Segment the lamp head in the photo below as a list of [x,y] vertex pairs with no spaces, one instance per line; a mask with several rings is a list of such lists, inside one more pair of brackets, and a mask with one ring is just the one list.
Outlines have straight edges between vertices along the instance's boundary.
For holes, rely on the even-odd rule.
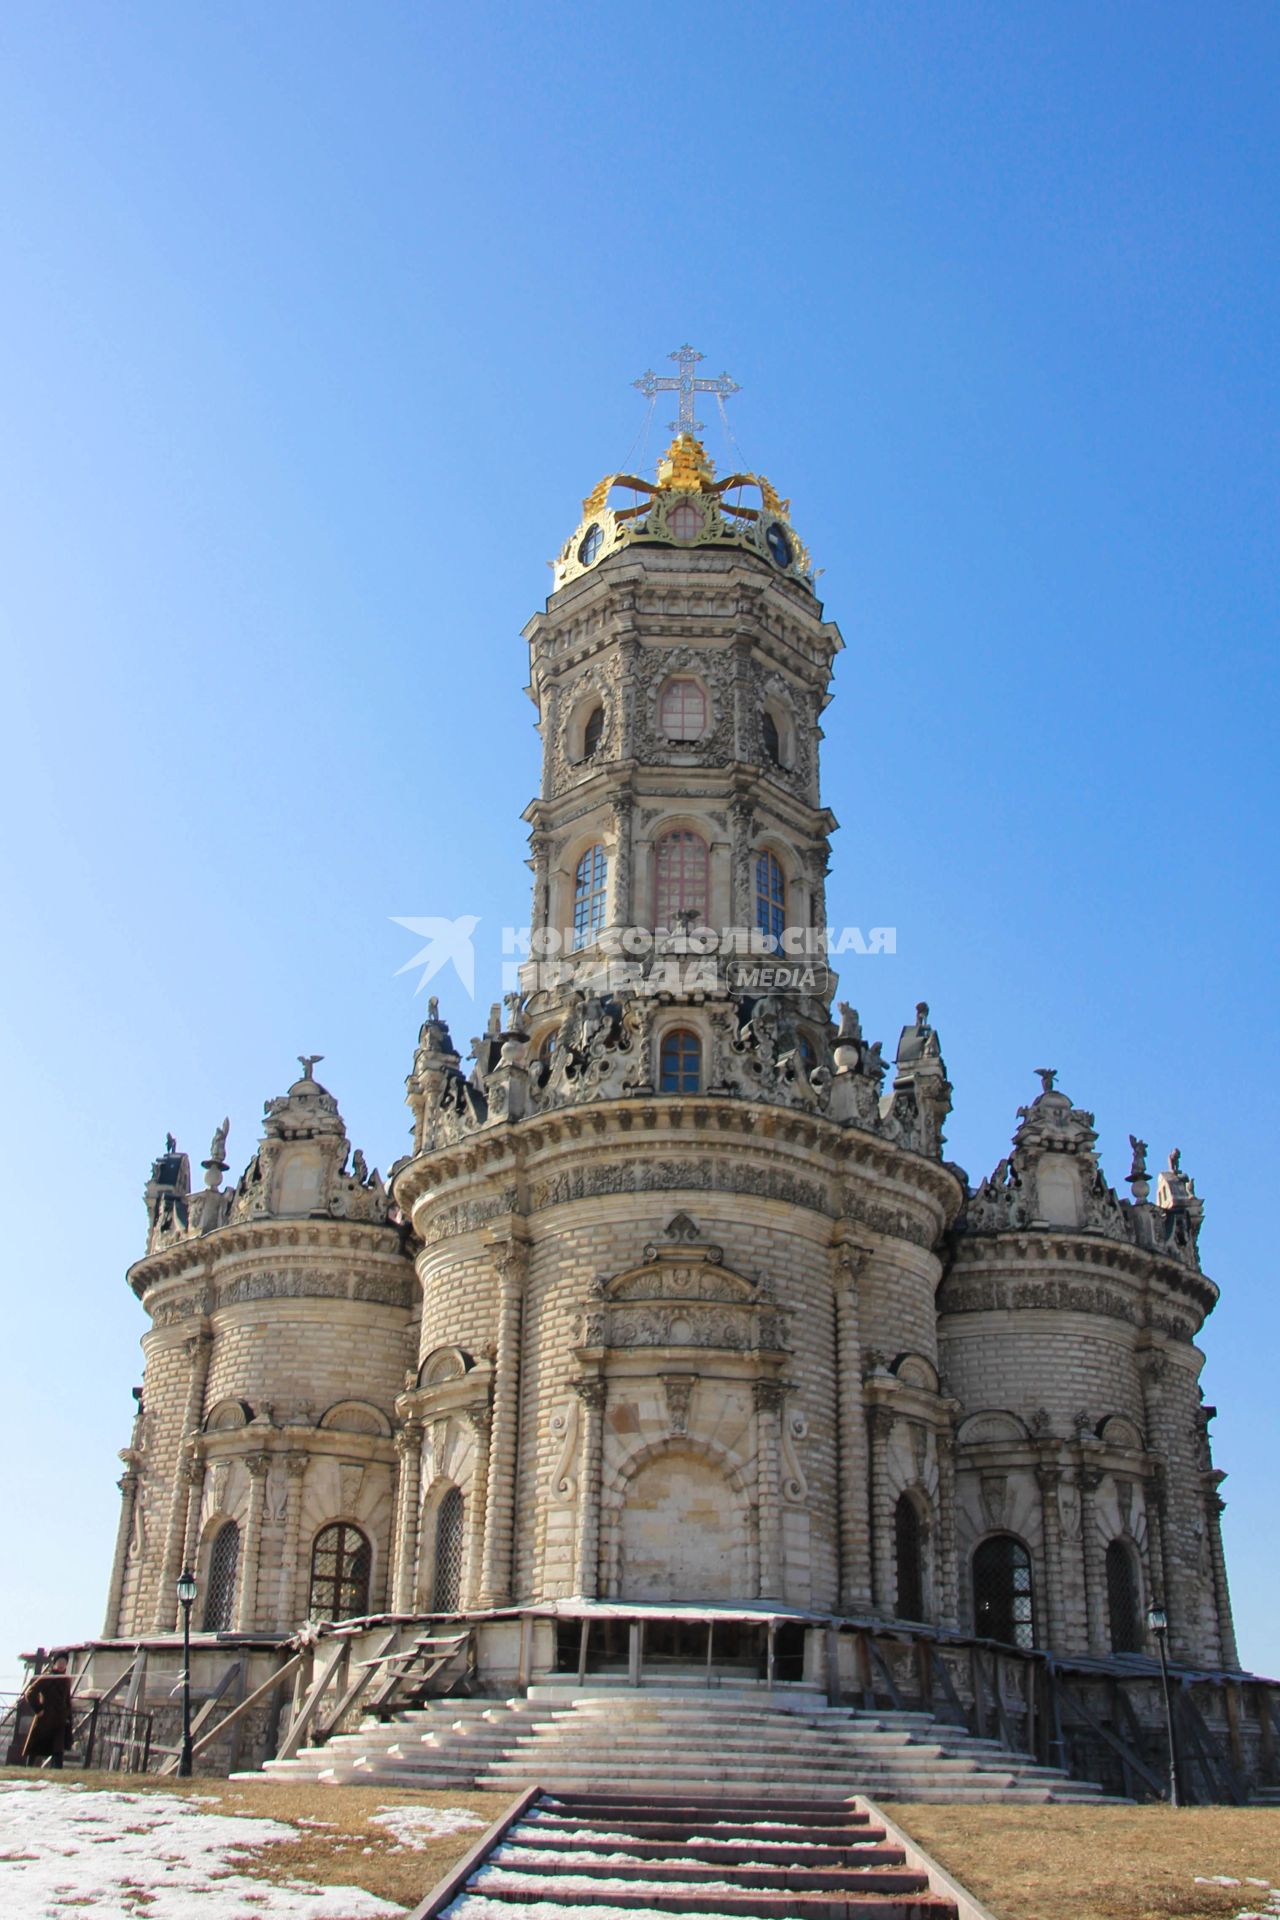
[[1168,1631],[1168,1618],[1166,1610],[1160,1605],[1152,1605],[1148,1612],[1148,1625],[1152,1633],[1157,1637],[1161,1637]]
[[194,1603],[198,1590],[198,1583],[189,1569],[183,1571],[176,1582],[176,1591],[179,1602],[184,1608],[188,1608]]

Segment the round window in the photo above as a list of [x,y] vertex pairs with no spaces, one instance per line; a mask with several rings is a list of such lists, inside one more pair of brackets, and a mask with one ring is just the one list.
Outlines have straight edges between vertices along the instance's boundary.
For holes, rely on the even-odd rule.
[[603,533],[599,523],[591,523],[579,544],[578,557],[580,564],[588,567],[597,557],[603,544]]
[[791,564],[792,554],[790,542],[786,533],[782,526],[775,522],[769,526],[766,536],[769,551],[777,566],[785,568]]
[[698,538],[703,529],[704,522],[702,513],[694,506],[687,502],[682,502],[671,511],[668,520],[669,529],[676,540],[683,542],[691,542]]

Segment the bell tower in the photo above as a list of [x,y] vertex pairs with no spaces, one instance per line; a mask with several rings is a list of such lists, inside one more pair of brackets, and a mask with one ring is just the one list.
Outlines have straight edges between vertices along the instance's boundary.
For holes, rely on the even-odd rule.
[[[547,1066],[583,992],[608,1003],[698,1004],[727,1046],[761,999],[789,988],[779,1041],[805,1071],[831,1064],[830,979],[825,960],[825,883],[834,818],[820,801],[820,722],[841,637],[814,597],[811,562],[784,501],[765,477],[737,472],[719,480],[701,442],[687,429],[674,438],[652,482],[630,474],[608,474],[586,498],[581,521],[556,560],[553,599],[525,628],[542,749],[541,790],[526,812],[534,873],[531,962],[522,977],[525,1022],[534,1054]],[[714,1089],[715,1036],[709,1033],[707,1088]]]

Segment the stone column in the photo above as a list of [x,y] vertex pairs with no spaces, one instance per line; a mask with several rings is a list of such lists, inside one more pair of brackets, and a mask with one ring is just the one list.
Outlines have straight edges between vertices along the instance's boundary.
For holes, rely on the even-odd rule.
[[261,1545],[266,1484],[271,1455],[265,1452],[254,1452],[243,1457],[250,1477],[250,1489],[243,1541],[240,1581],[235,1620],[235,1631],[253,1632],[256,1622],[258,1570]]
[[1103,1477],[1097,1469],[1083,1468],[1078,1475],[1081,1498],[1081,1534],[1086,1596],[1086,1611],[1089,1654],[1104,1658],[1110,1650],[1105,1602],[1105,1563],[1098,1531],[1095,1498]]
[[[188,1484],[180,1460],[175,1465],[170,1495],[163,1554],[151,1628],[159,1633],[174,1630],[178,1623],[179,1605],[176,1595],[176,1582],[180,1571],[186,1529]],[[180,1449],[189,1436],[199,1431],[212,1341],[208,1331],[200,1331],[182,1344],[189,1363],[188,1385],[179,1444]]]
[[598,1593],[599,1532],[603,1429],[603,1416],[607,1395],[607,1384],[603,1379],[593,1378],[576,1382],[575,1389],[585,1410],[579,1481],[579,1493],[575,1548],[575,1585],[578,1596],[587,1599],[596,1598]]
[[464,1416],[473,1434],[473,1462],[471,1480],[465,1509],[466,1535],[465,1558],[460,1596],[461,1605],[465,1610],[492,1603],[482,1597],[486,1568],[486,1547],[492,1531],[487,1521],[491,1516],[492,1481],[490,1467],[492,1417],[488,1406],[467,1409]]
[[634,811],[634,797],[630,791],[619,791],[613,798],[615,844],[612,924],[621,927],[635,925],[639,921],[632,901],[633,883],[633,862],[632,839]]
[[1222,1666],[1229,1670],[1238,1670],[1239,1662],[1221,1533],[1221,1515],[1226,1505],[1217,1488],[1226,1476],[1221,1470],[1212,1470],[1206,1477],[1205,1500],[1213,1591]]
[[283,1552],[283,1576],[281,1594],[281,1617],[284,1624],[292,1623],[298,1611],[297,1599],[298,1569],[305,1478],[310,1458],[305,1452],[294,1451],[286,1454],[284,1463],[287,1477],[287,1498]]
[[1044,1644],[1057,1651],[1063,1644],[1064,1612],[1062,1549],[1058,1491],[1062,1471],[1058,1465],[1041,1461],[1035,1469],[1040,1496],[1045,1575]]
[[391,1610],[402,1613],[413,1612],[417,1581],[418,1531],[420,1509],[423,1424],[419,1419],[409,1418],[394,1438],[398,1459],[396,1514],[396,1552]]
[[935,1434],[938,1469],[938,1540],[937,1591],[935,1599],[936,1616],[940,1625],[959,1630],[959,1595],[956,1520],[956,1485],[954,1451],[954,1403],[950,1403]]
[[759,1519],[759,1598],[782,1602],[785,1598],[785,1580],[782,1545],[780,1479],[781,1419],[786,1389],[780,1381],[760,1379],[754,1383],[757,1435],[757,1504]]
[[861,1357],[857,1276],[863,1261],[852,1248],[837,1251],[835,1285],[837,1421],[837,1501],[840,1557],[839,1606],[845,1614],[864,1614],[871,1606],[871,1586],[867,1426],[862,1394]]
[[494,1372],[492,1441],[486,1452],[488,1483],[485,1505],[483,1554],[478,1599],[483,1606],[499,1606],[511,1600],[514,1550],[515,1487],[517,1473],[521,1358],[521,1323],[528,1248],[522,1241],[512,1237],[494,1245],[492,1257],[499,1276],[499,1306]]
[[121,1454],[127,1468],[118,1483],[121,1495],[121,1504],[103,1633],[104,1638],[113,1638],[121,1632],[121,1613],[124,1581],[133,1529],[139,1480],[137,1457],[130,1449]]
[[893,1503],[890,1496],[888,1473],[888,1446],[895,1420],[893,1412],[884,1405],[871,1407],[867,1416],[870,1450],[870,1474],[873,1587],[873,1610],[886,1618],[892,1617],[896,1609],[893,1522]]
[[206,1471],[206,1463],[197,1443],[193,1451],[185,1463],[183,1471],[187,1486],[186,1522],[182,1560],[183,1568],[194,1572],[199,1551],[203,1490]]

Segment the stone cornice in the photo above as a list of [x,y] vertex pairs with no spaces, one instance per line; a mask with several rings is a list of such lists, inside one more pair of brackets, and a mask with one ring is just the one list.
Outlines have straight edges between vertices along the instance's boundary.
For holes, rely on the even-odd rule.
[[142,1257],[127,1270],[126,1280],[140,1300],[159,1282],[202,1276],[211,1280],[215,1267],[229,1256],[280,1252],[329,1257],[351,1252],[383,1262],[389,1259],[412,1261],[399,1226],[318,1219],[266,1220],[226,1225]]
[[[579,1146],[588,1159],[602,1160],[617,1170],[618,1182],[610,1191],[636,1191],[626,1183],[648,1147],[668,1159],[677,1141],[689,1159],[715,1152],[716,1147],[754,1149],[753,1157],[772,1158],[777,1171],[793,1174],[801,1186],[816,1179],[842,1182],[839,1198],[778,1193],[827,1216],[858,1218],[856,1182],[860,1174],[875,1186],[866,1197],[871,1205],[923,1210],[922,1228],[931,1217],[928,1244],[934,1245],[962,1200],[961,1182],[946,1166],[861,1130],[812,1115],[731,1096],[702,1095],[611,1101],[530,1116],[407,1160],[393,1178],[395,1201],[406,1213],[437,1195],[442,1204],[459,1196],[449,1189],[472,1189],[478,1180],[506,1187],[511,1204],[497,1210],[517,1213],[539,1211],[535,1187],[544,1150],[556,1149],[556,1171],[565,1174],[566,1151]],[[868,1217],[869,1228],[893,1235],[895,1228]],[[729,1184],[723,1191],[751,1193],[751,1186]]]
[[984,1276],[1007,1281],[1020,1275],[1039,1282],[1055,1267],[1063,1278],[1121,1280],[1142,1289],[1154,1286],[1194,1307],[1200,1324],[1219,1298],[1217,1286],[1204,1275],[1139,1247],[1094,1233],[1031,1229],[991,1234],[967,1234],[955,1240],[939,1292],[939,1315],[949,1312],[946,1296],[951,1283]]

